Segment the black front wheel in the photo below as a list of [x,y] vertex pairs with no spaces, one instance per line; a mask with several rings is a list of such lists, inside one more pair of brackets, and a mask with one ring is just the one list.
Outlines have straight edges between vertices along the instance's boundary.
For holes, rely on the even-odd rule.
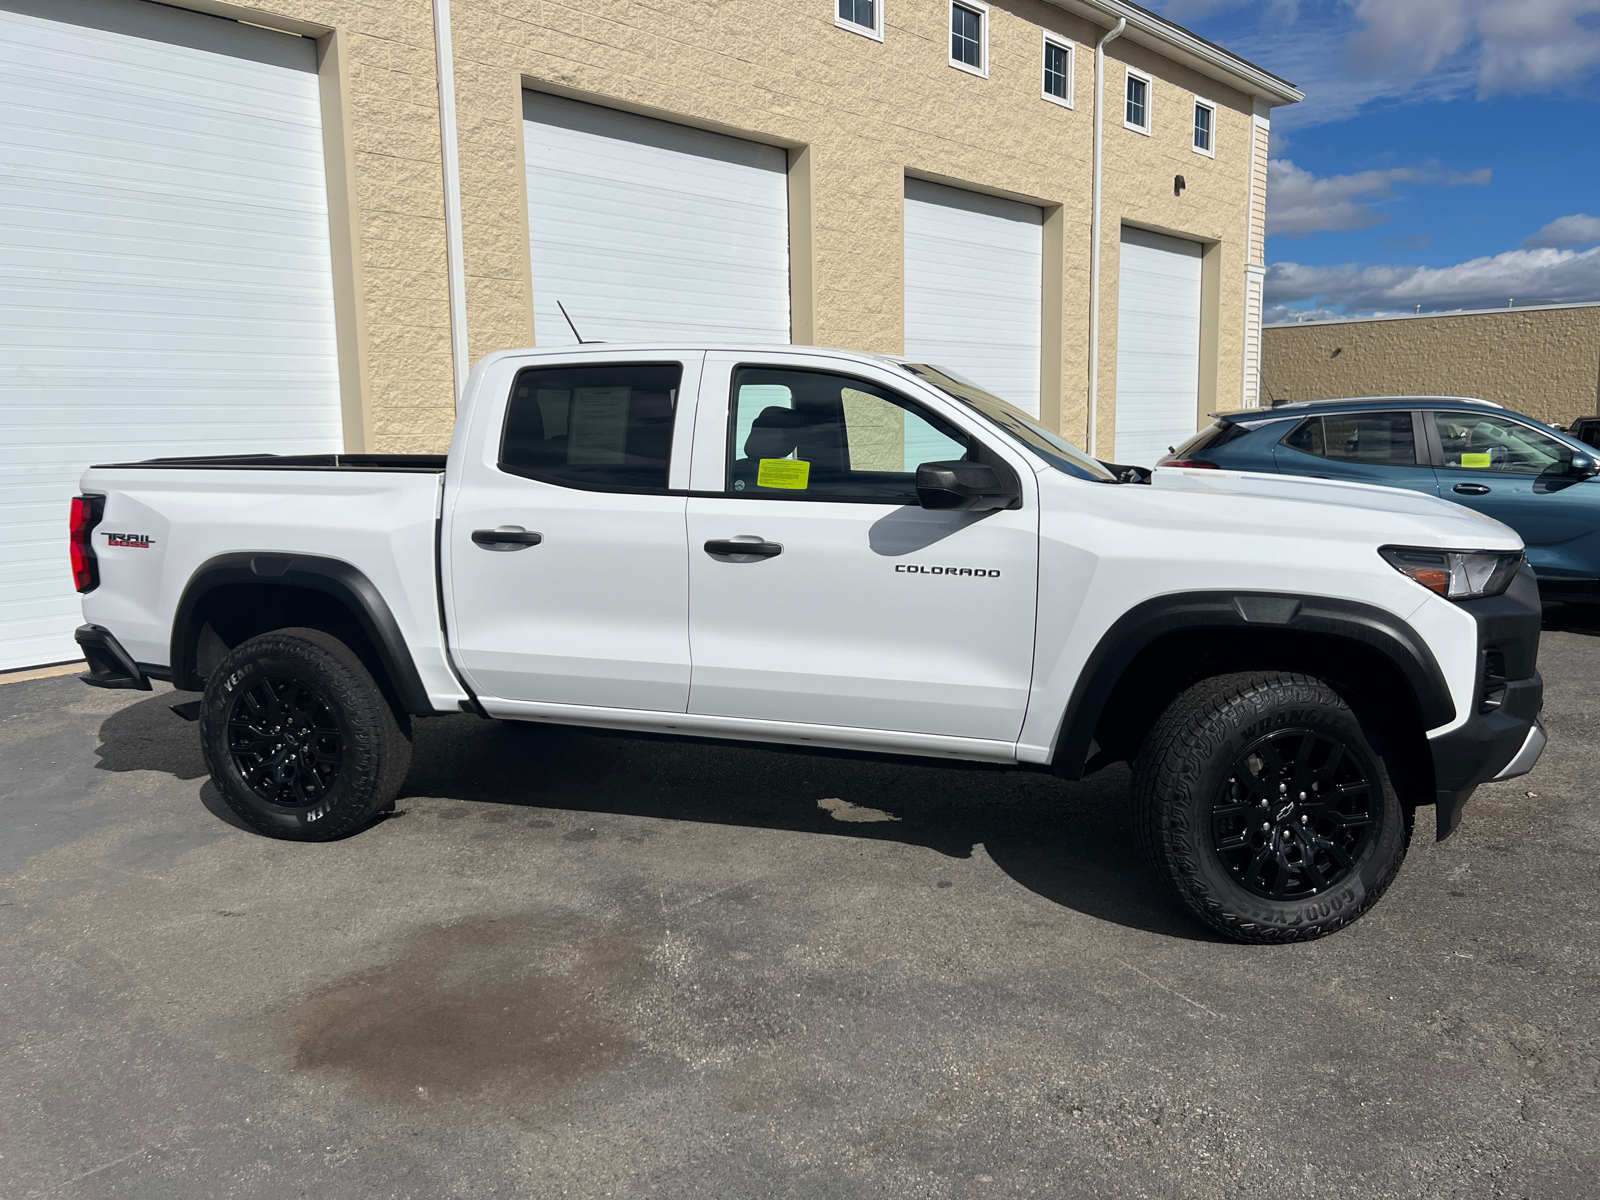
[[253,637],[234,648],[209,678],[201,710],[202,747],[213,780],[228,806],[252,828],[269,836],[298,840],[331,840],[360,829],[391,803],[408,770],[411,744],[384,695],[358,657],[345,643],[320,630],[291,628]]
[[1410,819],[1394,788],[1386,761],[1353,710],[1327,682],[1294,673],[1252,673],[1221,676],[1200,682],[1175,700],[1151,730],[1136,762],[1133,785],[1136,825],[1147,859],[1195,915],[1225,935],[1247,942],[1295,941],[1320,937],[1355,920],[1378,900],[1396,875],[1410,841]]

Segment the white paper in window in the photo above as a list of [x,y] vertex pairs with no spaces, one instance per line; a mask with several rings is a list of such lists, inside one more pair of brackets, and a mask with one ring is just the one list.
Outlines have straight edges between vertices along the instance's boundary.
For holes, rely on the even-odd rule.
[[625,463],[627,427],[631,389],[627,387],[579,388],[575,390],[571,413],[567,462],[574,465],[621,465]]

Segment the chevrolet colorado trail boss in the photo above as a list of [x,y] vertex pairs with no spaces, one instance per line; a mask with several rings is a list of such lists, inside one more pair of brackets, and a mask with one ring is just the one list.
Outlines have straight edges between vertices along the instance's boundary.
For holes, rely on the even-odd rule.
[[472,370],[448,456],[340,455],[157,460],[89,468],[73,506],[71,553],[87,623],[78,632],[93,685],[145,688],[156,678],[205,696],[191,706],[216,787],[246,824],[273,837],[328,840],[355,832],[392,804],[408,770],[412,721],[443,713],[1004,764],[1076,780],[1113,762],[1130,761],[1136,833],[1155,872],[1202,921],[1241,941],[1315,938],[1351,922],[1380,898],[1405,856],[1416,807],[1434,805],[1438,837],[1453,831],[1475,786],[1528,772],[1542,749],[1538,592],[1517,535],[1499,523],[1440,499],[1375,486],[1211,470],[1111,471],[1013,407],[946,370],[884,357],[821,349],[589,344],[573,350],[496,352]]

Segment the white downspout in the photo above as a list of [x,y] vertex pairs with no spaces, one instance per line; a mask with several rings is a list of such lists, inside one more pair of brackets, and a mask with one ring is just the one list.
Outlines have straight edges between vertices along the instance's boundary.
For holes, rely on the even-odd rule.
[[469,370],[463,241],[454,73],[449,0],[433,0],[443,171],[450,337],[453,366],[455,402],[459,406],[465,387]]
[[1127,24],[1126,18],[1120,18],[1117,24],[1098,41],[1095,48],[1095,81],[1091,237],[1089,335],[1089,367],[1086,448],[1090,456],[1097,456],[1099,347],[1102,197],[1103,129],[1105,46],[1122,34]]

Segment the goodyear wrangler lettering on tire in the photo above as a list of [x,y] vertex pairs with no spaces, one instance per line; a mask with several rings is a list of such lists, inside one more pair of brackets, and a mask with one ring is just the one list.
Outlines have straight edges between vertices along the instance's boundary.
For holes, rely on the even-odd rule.
[[913,564],[897,564],[894,568],[895,573],[954,576],[981,578],[997,578],[1001,576],[1001,571],[997,569],[971,568],[948,566],[924,566]]

